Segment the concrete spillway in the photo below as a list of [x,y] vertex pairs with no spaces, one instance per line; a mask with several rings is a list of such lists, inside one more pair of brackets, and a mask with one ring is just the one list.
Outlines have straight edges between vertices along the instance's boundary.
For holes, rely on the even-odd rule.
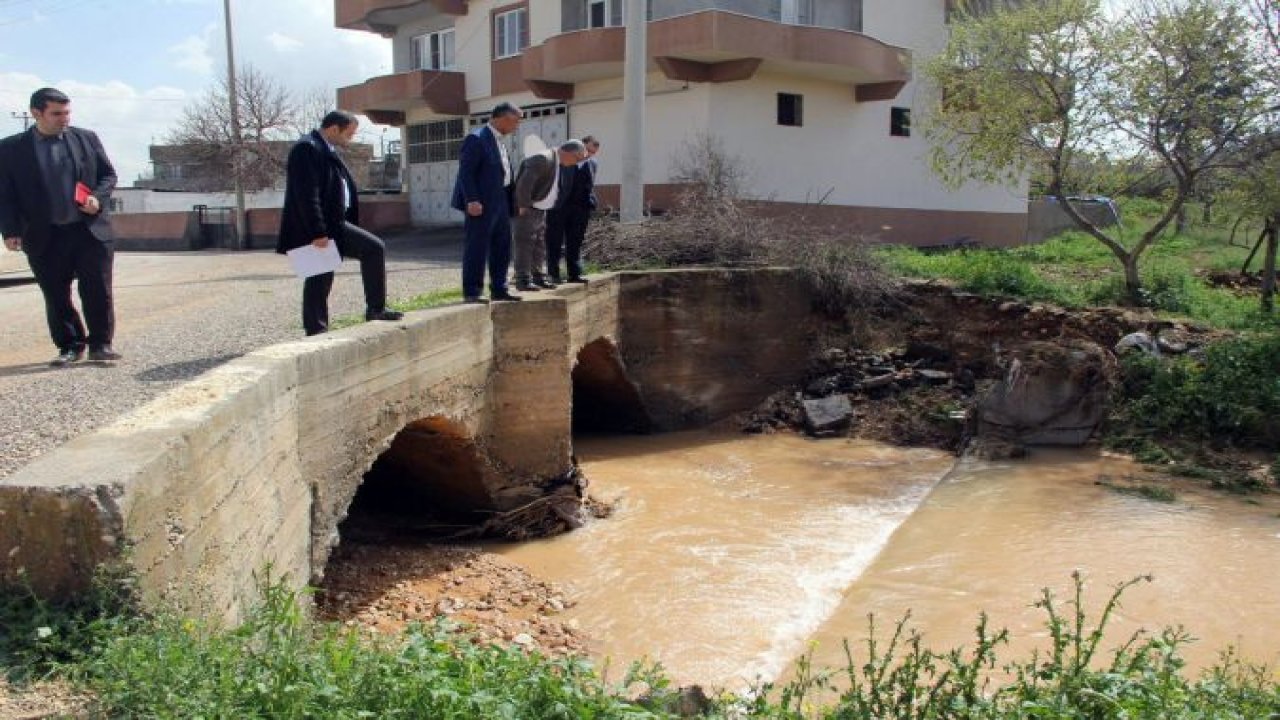
[[510,304],[452,306],[416,312],[397,325],[368,324],[333,334],[266,348],[227,363],[92,434],[77,438],[0,482],[0,584],[23,583],[50,597],[77,591],[103,563],[122,564],[136,575],[145,600],[195,603],[209,612],[235,618],[256,595],[256,576],[265,566],[297,587],[318,580],[338,539],[338,529],[365,474],[390,447],[417,467],[447,468],[445,494],[500,511],[527,502],[571,469],[574,382],[592,389],[591,412],[627,426],[663,430],[693,427],[753,406],[776,387],[799,378],[808,356],[811,309],[808,292],[792,270],[775,270],[619,273]]

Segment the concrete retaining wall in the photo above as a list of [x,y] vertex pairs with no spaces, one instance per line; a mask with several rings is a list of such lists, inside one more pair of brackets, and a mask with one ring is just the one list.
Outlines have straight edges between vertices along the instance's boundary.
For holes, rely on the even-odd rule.
[[135,213],[116,213],[111,215],[111,223],[116,236],[115,246],[117,250],[130,251],[155,251],[196,250],[204,247],[196,214],[188,211],[175,212]]
[[479,489],[498,509],[514,507],[537,495],[540,486],[571,469],[572,368],[581,347],[602,337],[616,340],[648,411],[661,428],[687,426],[752,406],[802,369],[807,346],[795,331],[807,325],[807,297],[790,270],[614,274],[510,304],[453,306],[412,313],[400,324],[377,323],[263,349],[216,368],[95,433],[75,439],[0,482],[0,584],[24,581],[43,594],[62,595],[83,587],[97,564],[116,559],[134,569],[148,601],[175,600],[232,619],[254,595],[255,575],[269,564],[295,586],[318,580],[338,538],[337,530],[365,473],[401,429],[428,418],[442,419],[457,432],[469,434],[480,454]]

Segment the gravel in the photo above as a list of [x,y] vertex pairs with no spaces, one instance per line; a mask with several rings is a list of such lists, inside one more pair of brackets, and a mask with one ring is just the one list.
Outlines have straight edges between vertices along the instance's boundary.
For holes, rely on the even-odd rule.
[[[232,359],[266,345],[303,338],[300,315],[301,282],[291,275],[283,257],[268,251],[203,251],[172,253],[118,253],[114,262],[117,328],[114,346],[125,358],[112,365],[82,362],[65,368],[49,368],[46,362],[57,353],[49,342],[39,290],[34,283],[6,281],[0,285],[0,478],[6,478],[39,456],[81,434],[97,429],[170,389]],[[393,301],[433,290],[455,288],[460,282],[461,235],[458,230],[408,232],[388,237],[388,295]],[[364,313],[358,261],[346,260],[338,273],[330,299],[331,318]]]

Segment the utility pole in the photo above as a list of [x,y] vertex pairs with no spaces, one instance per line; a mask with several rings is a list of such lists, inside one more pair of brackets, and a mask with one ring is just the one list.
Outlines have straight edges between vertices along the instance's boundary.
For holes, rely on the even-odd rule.
[[22,111],[21,113],[17,112],[11,112],[10,114],[13,119],[22,119],[24,132],[29,128],[31,118],[33,117],[26,111]]
[[643,221],[644,199],[644,169],[645,99],[647,68],[647,0],[631,0],[625,3],[626,19],[624,66],[624,142],[620,196],[621,223],[634,224]]
[[248,245],[244,190],[242,180],[243,146],[239,116],[238,87],[236,80],[230,0],[223,0],[225,25],[228,83],[228,96],[233,148],[231,165],[236,200],[235,223],[237,249],[245,249]]

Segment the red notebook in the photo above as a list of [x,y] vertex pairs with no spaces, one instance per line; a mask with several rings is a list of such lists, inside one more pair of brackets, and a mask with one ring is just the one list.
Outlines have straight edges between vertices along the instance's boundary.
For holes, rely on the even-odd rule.
[[84,205],[92,194],[92,192],[90,188],[82,182],[77,181],[74,191],[74,202],[78,205]]

